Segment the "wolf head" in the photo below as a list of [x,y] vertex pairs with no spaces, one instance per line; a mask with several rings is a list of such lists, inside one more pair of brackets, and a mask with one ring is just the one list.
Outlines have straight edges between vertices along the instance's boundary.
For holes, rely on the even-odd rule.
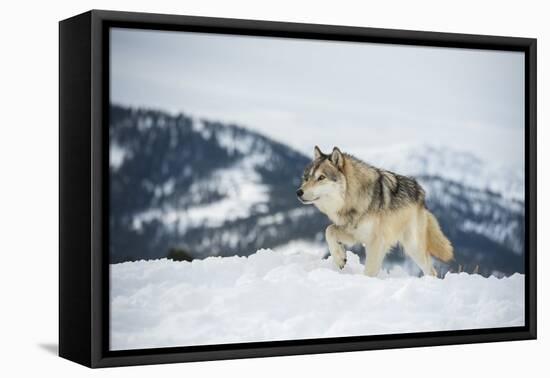
[[343,199],[346,188],[346,179],[344,173],[344,167],[345,161],[343,153],[335,146],[331,154],[325,154],[315,145],[314,152],[314,159],[305,169],[302,178],[302,182],[300,187],[296,193],[299,199],[302,203],[325,207],[331,203],[338,202]]

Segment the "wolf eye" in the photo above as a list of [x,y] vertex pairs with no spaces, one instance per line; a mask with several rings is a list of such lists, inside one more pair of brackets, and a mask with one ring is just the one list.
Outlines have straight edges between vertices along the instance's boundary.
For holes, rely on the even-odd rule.
[[325,176],[324,175],[320,175],[318,178],[318,181],[324,180],[325,178]]

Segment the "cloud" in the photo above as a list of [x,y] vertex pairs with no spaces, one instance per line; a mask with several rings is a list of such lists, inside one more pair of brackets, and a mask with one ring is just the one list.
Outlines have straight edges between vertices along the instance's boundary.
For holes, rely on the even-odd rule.
[[521,166],[524,160],[524,53],[498,51],[271,38],[193,33],[114,29],[111,33],[112,101],[129,105],[155,107],[242,124],[302,150],[309,152],[313,144],[337,144],[352,147],[364,147],[415,142],[432,142],[445,145],[458,145],[482,157]]

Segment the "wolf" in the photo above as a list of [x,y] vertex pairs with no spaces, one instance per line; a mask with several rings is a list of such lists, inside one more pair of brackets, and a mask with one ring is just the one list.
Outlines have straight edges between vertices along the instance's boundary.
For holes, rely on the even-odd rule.
[[347,153],[342,153],[338,147],[334,147],[331,154],[325,154],[315,145],[313,161],[305,168],[300,186],[296,193],[302,204],[312,204],[329,218],[332,224],[327,227],[325,235],[331,256],[340,270],[346,265],[346,254],[344,246],[362,244],[366,249],[365,275],[374,277],[379,274],[384,258],[393,245],[400,244],[404,250],[420,268],[424,275],[437,276],[430,257],[433,256],[444,262],[453,260],[453,246],[443,233],[436,218],[427,208],[425,202],[425,192],[415,179],[372,166]]

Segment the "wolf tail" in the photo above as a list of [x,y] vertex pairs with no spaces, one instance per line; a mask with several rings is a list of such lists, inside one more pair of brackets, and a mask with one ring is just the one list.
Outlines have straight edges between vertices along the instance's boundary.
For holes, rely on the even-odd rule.
[[452,244],[443,233],[437,220],[434,215],[430,212],[426,210],[427,216],[427,249],[430,254],[435,257],[445,262],[451,261],[454,257]]

